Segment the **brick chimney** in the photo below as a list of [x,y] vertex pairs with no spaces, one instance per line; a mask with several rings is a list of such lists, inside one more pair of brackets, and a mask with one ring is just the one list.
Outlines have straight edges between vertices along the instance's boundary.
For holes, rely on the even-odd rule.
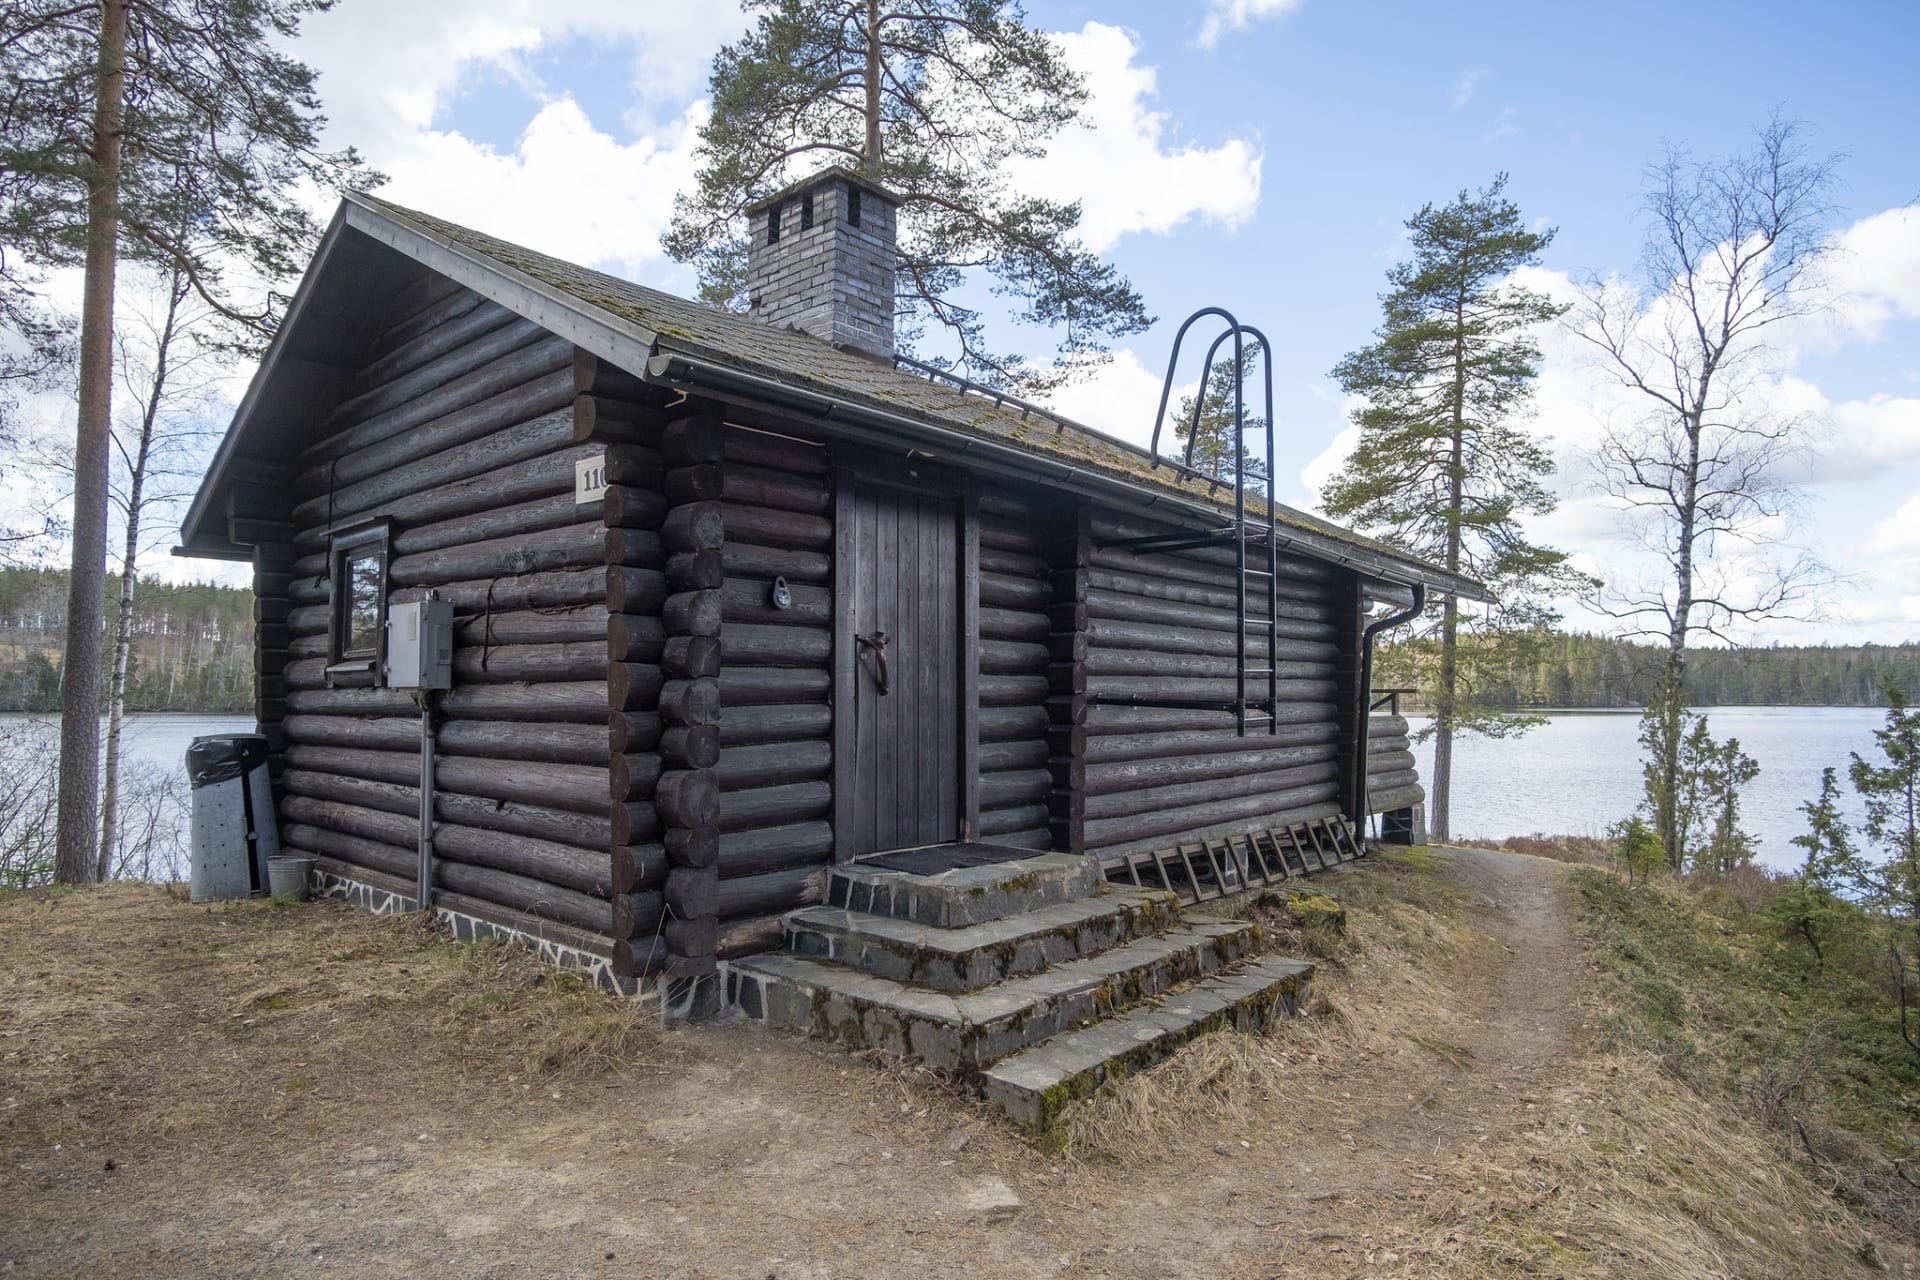
[[749,207],[750,246],[747,279],[749,315],[773,325],[794,327],[838,345],[889,358],[894,354],[897,195],[849,169],[834,166]]

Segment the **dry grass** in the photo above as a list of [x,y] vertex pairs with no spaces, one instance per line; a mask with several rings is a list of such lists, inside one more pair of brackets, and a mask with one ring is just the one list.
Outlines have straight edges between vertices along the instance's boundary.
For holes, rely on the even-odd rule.
[[1516,853],[1577,865],[1588,865],[1612,868],[1615,864],[1615,853],[1612,842],[1602,837],[1565,835],[1551,836],[1537,832],[1531,835],[1510,837],[1499,840],[1472,839],[1459,841],[1460,846]]

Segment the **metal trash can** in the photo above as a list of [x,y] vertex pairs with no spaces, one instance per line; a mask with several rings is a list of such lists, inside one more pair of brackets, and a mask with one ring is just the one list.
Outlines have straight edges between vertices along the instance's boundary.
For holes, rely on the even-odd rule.
[[268,767],[269,748],[263,735],[207,735],[195,739],[187,750],[187,770],[192,794],[190,896],[192,902],[248,897],[269,892],[269,860],[280,855]]

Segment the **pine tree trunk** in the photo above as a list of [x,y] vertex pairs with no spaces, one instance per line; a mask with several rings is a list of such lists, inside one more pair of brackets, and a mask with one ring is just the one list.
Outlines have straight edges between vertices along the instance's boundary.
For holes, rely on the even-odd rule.
[[91,882],[96,870],[100,732],[100,664],[104,603],[112,365],[112,331],[118,222],[118,188],[125,81],[124,59],[128,12],[127,0],[102,0],[92,155],[95,166],[89,198],[80,337],[71,573],[62,662],[62,716],[57,808],[56,883],[75,884]]
[[882,161],[881,107],[882,48],[881,43],[881,13],[879,0],[867,0],[866,13],[865,122],[864,166],[870,176],[878,178]]
[[[1451,839],[1450,801],[1454,728],[1458,689],[1458,656],[1459,604],[1456,596],[1448,595],[1443,606],[1440,652],[1439,687],[1435,701],[1435,750],[1428,832],[1433,843],[1445,843]],[[1452,417],[1448,466],[1448,496],[1445,565],[1452,574],[1460,573],[1462,557],[1462,519],[1465,469],[1464,450],[1464,401],[1467,377],[1464,335],[1466,298],[1463,294],[1455,303],[1453,383],[1450,396]]]

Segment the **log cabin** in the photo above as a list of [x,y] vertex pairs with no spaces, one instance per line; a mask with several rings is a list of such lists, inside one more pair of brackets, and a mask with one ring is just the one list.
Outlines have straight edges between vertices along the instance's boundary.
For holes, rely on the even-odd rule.
[[[1079,885],[1082,865],[1139,884],[1142,852],[1318,821],[1351,835],[1374,813],[1415,813],[1422,798],[1402,720],[1368,720],[1371,636],[1428,590],[1477,598],[1475,583],[1278,503],[1260,523],[1250,572],[1229,489],[1136,446],[894,355],[894,197],[855,174],[835,168],[767,200],[753,212],[749,313],[733,314],[594,272],[360,193],[341,204],[184,521],[181,554],[250,562],[257,605],[257,722],[269,745],[282,844],[315,860],[320,888],[379,910],[432,905],[465,936],[504,933],[624,991],[656,978],[674,1010],[696,1016],[743,992],[726,974],[787,942],[792,912],[876,900],[858,874],[874,855],[922,848],[1039,859]],[[394,678],[395,619],[422,626],[424,601],[451,614],[450,674],[437,689]]]

